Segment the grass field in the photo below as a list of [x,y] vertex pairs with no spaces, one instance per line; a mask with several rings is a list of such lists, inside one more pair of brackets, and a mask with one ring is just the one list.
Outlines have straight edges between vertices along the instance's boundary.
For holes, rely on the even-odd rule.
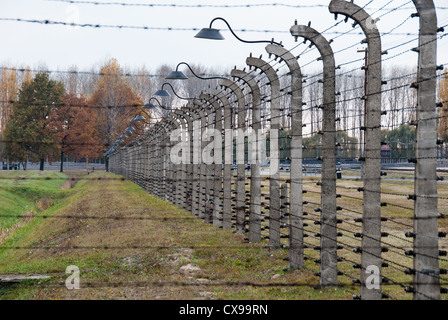
[[17,216],[28,214],[33,214],[44,206],[45,199],[52,199],[53,202],[64,197],[64,192],[59,189],[67,179],[66,175],[55,172],[42,172],[36,171],[32,172],[14,171],[0,171],[0,198],[1,202],[0,211],[0,225],[2,230],[9,229],[20,220]]
[[[248,244],[230,231],[218,229],[192,216],[186,212],[150,195],[134,184],[111,174],[95,173],[78,182],[59,204],[44,211],[46,219],[36,217],[6,240],[2,246],[9,248],[0,250],[0,274],[41,274],[50,276],[50,280],[29,281],[23,284],[3,287],[0,291],[1,299],[231,299],[350,299],[350,294],[341,289],[316,290],[306,285],[310,283],[318,284],[318,279],[309,271],[283,272],[288,263],[280,259],[287,253],[283,250],[271,252],[265,248],[265,244]],[[66,269],[71,264],[80,268],[81,290],[69,290],[65,287]],[[90,220],[86,215],[96,217]]]
[[[404,251],[413,249],[413,239],[405,236],[406,231],[413,231],[414,202],[407,199],[407,195],[414,193],[413,172],[387,171],[387,179],[381,180],[381,198],[382,206],[381,215],[389,220],[382,223],[382,231],[388,234],[382,238],[382,247],[388,248],[388,252],[382,252],[382,260],[389,265],[382,269],[382,276],[389,279],[389,283],[383,283],[382,291],[392,299],[412,299],[412,293],[405,292],[405,287],[412,287],[413,276],[405,273],[406,269],[413,269],[413,261],[412,256],[406,255]],[[350,285],[355,279],[359,279],[360,269],[353,268],[353,264],[361,264],[361,254],[353,253],[354,248],[361,247],[361,238],[354,235],[362,233],[362,223],[355,222],[355,218],[362,217],[363,205],[362,193],[356,190],[364,184],[359,178],[343,178],[360,176],[360,171],[343,171],[342,179],[337,179],[337,205],[343,209],[338,212],[338,218],[342,223],[338,224],[338,232],[342,233],[338,238],[338,244],[343,248],[337,252],[342,261],[338,265],[338,270],[345,273],[338,277],[340,283],[359,294],[359,288],[353,289]],[[303,197],[304,203],[304,211],[308,213],[304,218],[308,226],[304,227],[304,232],[307,236],[303,241],[310,249],[305,250],[305,257],[308,257],[308,268],[319,271],[319,264],[310,262],[320,258],[318,251],[312,249],[320,245],[320,225],[315,223],[320,221],[320,214],[314,210],[320,206],[321,200],[320,186],[315,183],[320,182],[320,177],[304,176],[303,188],[306,192]],[[438,184],[438,191],[439,231],[448,232],[448,184],[441,180]],[[439,249],[445,251],[448,247],[448,239],[441,237],[439,241]],[[262,194],[269,195],[269,180],[262,180]],[[448,269],[448,259],[444,256],[439,256],[439,264],[441,268]],[[440,275],[442,288],[448,286],[448,276]],[[288,228],[284,228],[280,231],[284,236],[289,234]],[[285,183],[288,176],[281,176],[281,183]],[[283,244],[287,245],[289,240],[283,239]],[[269,203],[269,200],[262,198],[262,202]],[[268,219],[263,225],[269,226]],[[264,236],[268,236],[268,231],[264,231]],[[442,295],[442,299],[446,299],[446,295]],[[269,210],[264,210],[266,216]],[[444,176],[441,172],[438,176]]]
[[[359,294],[359,286],[352,284],[352,278],[359,278],[359,269],[353,269],[351,261],[360,261],[360,255],[353,252],[351,246],[359,245],[359,239],[353,237],[353,232],[359,232],[361,226],[352,221],[351,216],[363,209],[360,194],[352,188],[362,185],[360,181],[344,179],[338,180],[342,196],[337,203],[350,211],[341,211],[343,222],[339,227],[343,235],[340,240],[344,248],[338,252],[345,259],[337,267],[346,274],[339,277],[341,288],[318,289],[319,278],[313,274],[320,268],[313,260],[318,257],[318,251],[306,249],[308,259],[304,270],[285,271],[287,250],[271,251],[267,249],[267,239],[257,244],[248,244],[239,236],[228,230],[219,229],[166,202],[154,197],[130,181],[109,173],[93,173],[84,176],[70,189],[59,190],[69,177],[56,173],[25,173],[37,179],[18,179],[13,171],[11,179],[2,179],[1,191],[18,197],[17,202],[12,198],[10,212],[15,215],[25,214],[32,208],[36,212],[6,237],[0,247],[0,275],[10,274],[46,275],[51,277],[45,280],[28,280],[22,283],[0,286],[0,299],[243,299],[301,299],[306,300],[351,299],[353,293]],[[384,227],[391,235],[383,240],[391,250],[382,257],[397,263],[383,269],[385,275],[398,283],[410,281],[412,277],[404,274],[401,266],[412,266],[412,260],[394,247],[413,247],[402,234],[412,223],[412,203],[392,194],[412,193],[412,182],[384,181],[382,191],[390,193],[381,200],[389,203],[383,210],[383,215],[397,220],[401,225],[389,221]],[[80,290],[68,290],[64,284],[68,276],[65,271],[72,264],[80,268]],[[319,188],[316,184],[317,178],[306,177],[304,201],[320,202]],[[318,246],[318,239],[312,236],[319,231],[319,226],[312,223],[315,216],[310,203],[306,243]],[[402,286],[392,283],[382,290],[395,299],[412,299],[412,295],[404,292]],[[33,189],[21,197],[15,188]],[[439,187],[440,194],[448,195],[448,188],[444,184]],[[440,209],[445,212],[448,203],[441,199]],[[48,197],[49,206],[43,206],[38,201]],[[447,229],[443,218],[440,222],[441,231]],[[264,183],[264,191],[268,191],[268,185]],[[447,267],[445,261],[441,261],[441,266]]]

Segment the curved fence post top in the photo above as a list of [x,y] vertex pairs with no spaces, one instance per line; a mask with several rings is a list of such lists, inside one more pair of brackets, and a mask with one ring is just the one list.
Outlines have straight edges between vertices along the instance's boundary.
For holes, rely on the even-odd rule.
[[171,118],[171,122],[177,126],[181,126],[184,119],[184,112],[183,112],[179,109],[178,109],[171,112],[170,111],[169,117]]
[[195,99],[192,101],[193,105],[202,106],[203,103],[198,99]]
[[242,95],[242,93],[241,89],[235,82],[228,79],[222,79],[219,81],[219,85],[227,88],[231,90],[237,94],[237,96],[240,91]]
[[212,94],[206,93],[201,93],[199,97],[201,100],[205,100],[209,102],[214,101],[216,101],[216,98],[211,95]]
[[212,108],[214,113],[218,120],[222,118],[222,107],[219,103],[219,98],[208,93],[201,93],[200,95],[200,99],[201,99],[211,106],[209,107]]
[[329,12],[336,14],[342,14],[351,18],[356,21],[356,23],[360,25],[363,31],[368,37],[373,35],[379,39],[379,32],[376,23],[379,20],[374,20],[363,8],[357,5],[352,2],[341,0],[332,0],[329,6]]
[[220,90],[216,89],[212,89],[211,91],[211,95],[221,101],[222,104],[224,109],[228,108],[230,105],[228,98],[225,92],[225,91]]
[[245,82],[250,88],[252,92],[252,95],[255,96],[256,94],[260,94],[260,89],[258,84],[256,80],[255,79],[256,75],[252,73],[249,73],[243,70],[237,69],[233,69],[231,72],[231,76],[235,78],[237,78]]
[[199,96],[199,98],[201,101],[203,107],[209,109],[211,112],[216,113],[217,109],[217,106],[213,104],[213,103],[209,101],[210,99],[209,95],[207,94],[201,93]]
[[202,101],[198,99],[194,99],[193,102],[193,104],[199,112],[200,111],[207,113],[205,114],[208,114],[208,112],[207,112],[209,108],[204,105],[206,104]]
[[437,28],[437,20],[436,9],[433,0],[412,0],[418,12],[420,19],[422,19],[426,21],[428,27],[433,27]]
[[297,42],[298,37],[303,37],[304,39],[309,41],[316,46],[319,51],[324,62],[324,68],[326,67],[331,68],[335,68],[335,61],[333,51],[331,47],[330,42],[320,33],[316,30],[311,27],[304,25],[297,25],[297,20],[296,23],[290,28],[290,32]]
[[273,55],[277,58],[279,58],[285,62],[290,70],[292,74],[298,77],[302,77],[302,74],[300,66],[297,61],[296,57],[288,50],[282,47],[280,47],[276,45],[269,44],[265,48],[269,55],[269,58],[272,54]]
[[237,97],[238,103],[239,108],[244,109],[245,104],[245,100],[243,91],[242,90],[238,85],[238,84],[233,81],[227,79],[223,79],[219,81],[219,85],[231,90]]
[[194,112],[203,112],[203,103],[197,99],[194,99],[194,100],[188,103],[188,105],[191,111]]
[[279,87],[280,85],[279,79],[276,70],[267,62],[260,58],[251,57],[251,56],[246,59],[246,63],[247,65],[256,69],[260,69],[268,78],[270,82],[271,87]]
[[185,119],[186,115],[185,110],[179,109],[174,111],[175,115],[176,115],[180,118],[176,118],[180,120],[181,119]]
[[229,101],[225,91],[216,89],[213,89],[211,92],[210,96],[215,99],[216,99],[217,102],[220,101],[222,105],[223,111],[224,109],[224,114],[227,114],[231,109],[231,105]]

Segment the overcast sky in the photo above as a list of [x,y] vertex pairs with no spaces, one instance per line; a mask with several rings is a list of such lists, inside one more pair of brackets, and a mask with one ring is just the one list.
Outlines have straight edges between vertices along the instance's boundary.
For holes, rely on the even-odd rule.
[[[29,66],[34,69],[45,64],[49,70],[66,70],[73,65],[77,65],[79,70],[86,70],[113,57],[123,66],[134,69],[144,66],[152,72],[162,64],[176,65],[180,61],[213,67],[220,66],[224,68],[244,67],[246,57],[252,52],[254,56],[267,57],[263,44],[246,44],[238,41],[230,34],[222,21],[215,22],[214,27],[222,30],[226,40],[222,41],[203,40],[194,38],[196,31],[180,31],[77,27],[9,21],[0,21],[0,31],[2,35],[0,54],[0,64],[12,66]],[[282,43],[297,56],[306,49],[306,45],[295,42],[289,31],[296,18],[301,25],[312,21],[312,27],[319,31],[324,31],[342,19],[335,20],[326,7],[302,8],[290,8],[283,6],[265,6],[242,8],[160,7],[109,5],[97,5],[77,2],[73,3],[56,0],[0,0],[0,18],[19,18],[90,24],[172,28],[197,28],[208,27],[211,20],[216,17],[224,17],[236,31],[242,29],[282,31],[275,33],[235,31],[241,38],[249,40],[268,40],[272,38]],[[384,50],[418,37],[418,18],[405,20],[414,12],[412,0],[394,0],[382,10],[377,11],[391,0],[373,0],[365,9],[376,18],[383,15],[377,24],[383,34],[395,27],[394,34],[382,37]],[[335,38],[332,45],[335,52],[347,47],[354,46],[335,55],[336,63],[348,68],[359,66],[361,62],[349,63],[354,60],[363,58],[363,54],[356,51],[362,45],[357,45],[364,37],[358,34],[360,29],[342,36],[337,33],[350,31],[352,20],[347,23],[341,23],[324,34],[329,40]],[[263,4],[274,2],[263,0],[182,0],[111,0],[108,2],[170,4],[187,5],[212,4],[216,5]],[[416,40],[390,51],[385,63],[413,65],[417,63],[417,54],[408,50],[418,45]],[[315,61],[317,56],[315,50],[301,56],[299,63],[313,70],[321,67],[321,63]],[[330,0],[277,0],[278,3],[294,5],[328,5]],[[438,64],[448,63],[448,36],[439,41]],[[448,25],[448,10],[440,9],[438,13],[438,26]],[[435,6],[448,7],[447,0],[434,0]],[[371,0],[355,0],[356,4],[363,6]],[[389,11],[402,5],[405,6],[398,10]],[[93,0],[105,4],[105,0]]]

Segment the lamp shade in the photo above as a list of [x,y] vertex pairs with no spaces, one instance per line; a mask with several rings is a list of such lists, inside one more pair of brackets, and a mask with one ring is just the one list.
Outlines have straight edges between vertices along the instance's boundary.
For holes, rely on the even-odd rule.
[[139,115],[137,116],[131,120],[131,122],[140,121],[144,121],[146,120],[143,116]]
[[165,89],[161,89],[157,91],[153,94],[156,96],[168,97],[171,96],[168,91],[164,90]]
[[157,108],[157,106],[153,104],[149,103],[147,104],[146,104],[142,107],[145,109],[153,109]]
[[197,38],[209,39],[216,40],[223,40],[225,39],[222,35],[218,29],[210,28],[203,28],[194,36]]
[[172,71],[172,72],[168,74],[165,78],[165,79],[180,80],[185,80],[189,78],[181,71]]

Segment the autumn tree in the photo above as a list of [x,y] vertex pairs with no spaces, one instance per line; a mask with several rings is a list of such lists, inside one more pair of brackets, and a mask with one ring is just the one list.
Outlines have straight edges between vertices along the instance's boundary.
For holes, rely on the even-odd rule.
[[[0,137],[3,141],[4,132],[12,112],[12,107],[13,101],[17,98],[18,90],[17,72],[14,69],[4,68],[1,73],[0,94]],[[4,145],[5,144],[1,143],[0,148],[1,155],[3,156]]]
[[31,82],[33,80],[32,73],[29,67],[26,67],[24,71],[22,76],[21,85],[22,87],[26,84]]
[[134,117],[140,111],[143,104],[140,98],[136,95],[132,89],[128,79],[123,74],[122,69],[116,59],[111,59],[105,66],[101,68],[100,76],[95,85],[95,89],[88,103],[96,110],[97,120],[97,128],[100,138],[105,144],[107,148],[113,145],[114,141],[121,135],[129,124],[130,119]]
[[18,96],[18,100],[13,105],[13,110],[4,135],[6,142],[6,153],[10,158],[20,162],[26,161],[27,156],[32,161],[40,161],[40,170],[44,170],[44,159],[46,155],[57,152],[58,146],[55,142],[53,127],[50,116],[54,109],[60,107],[65,90],[62,83],[50,79],[48,74],[44,73],[38,73],[32,81],[24,82]]
[[63,99],[63,105],[59,108],[53,109],[50,116],[52,129],[55,141],[59,145],[61,164],[60,171],[63,172],[63,160],[65,155],[71,156],[78,159],[87,155],[91,159],[101,156],[101,152],[103,148],[100,142],[96,125],[96,115],[87,104],[87,100],[83,97],[78,97],[72,93],[67,93]]
[[439,120],[438,131],[439,136],[444,142],[448,142],[448,77],[447,72],[448,74],[448,68],[446,68],[444,72],[445,72],[444,76],[440,82],[439,89],[439,100],[443,103],[443,107],[440,112],[440,116]]
[[13,69],[4,68],[1,73],[0,94],[0,131],[5,129],[10,116],[12,112],[12,103],[17,97],[18,91],[17,72]]

